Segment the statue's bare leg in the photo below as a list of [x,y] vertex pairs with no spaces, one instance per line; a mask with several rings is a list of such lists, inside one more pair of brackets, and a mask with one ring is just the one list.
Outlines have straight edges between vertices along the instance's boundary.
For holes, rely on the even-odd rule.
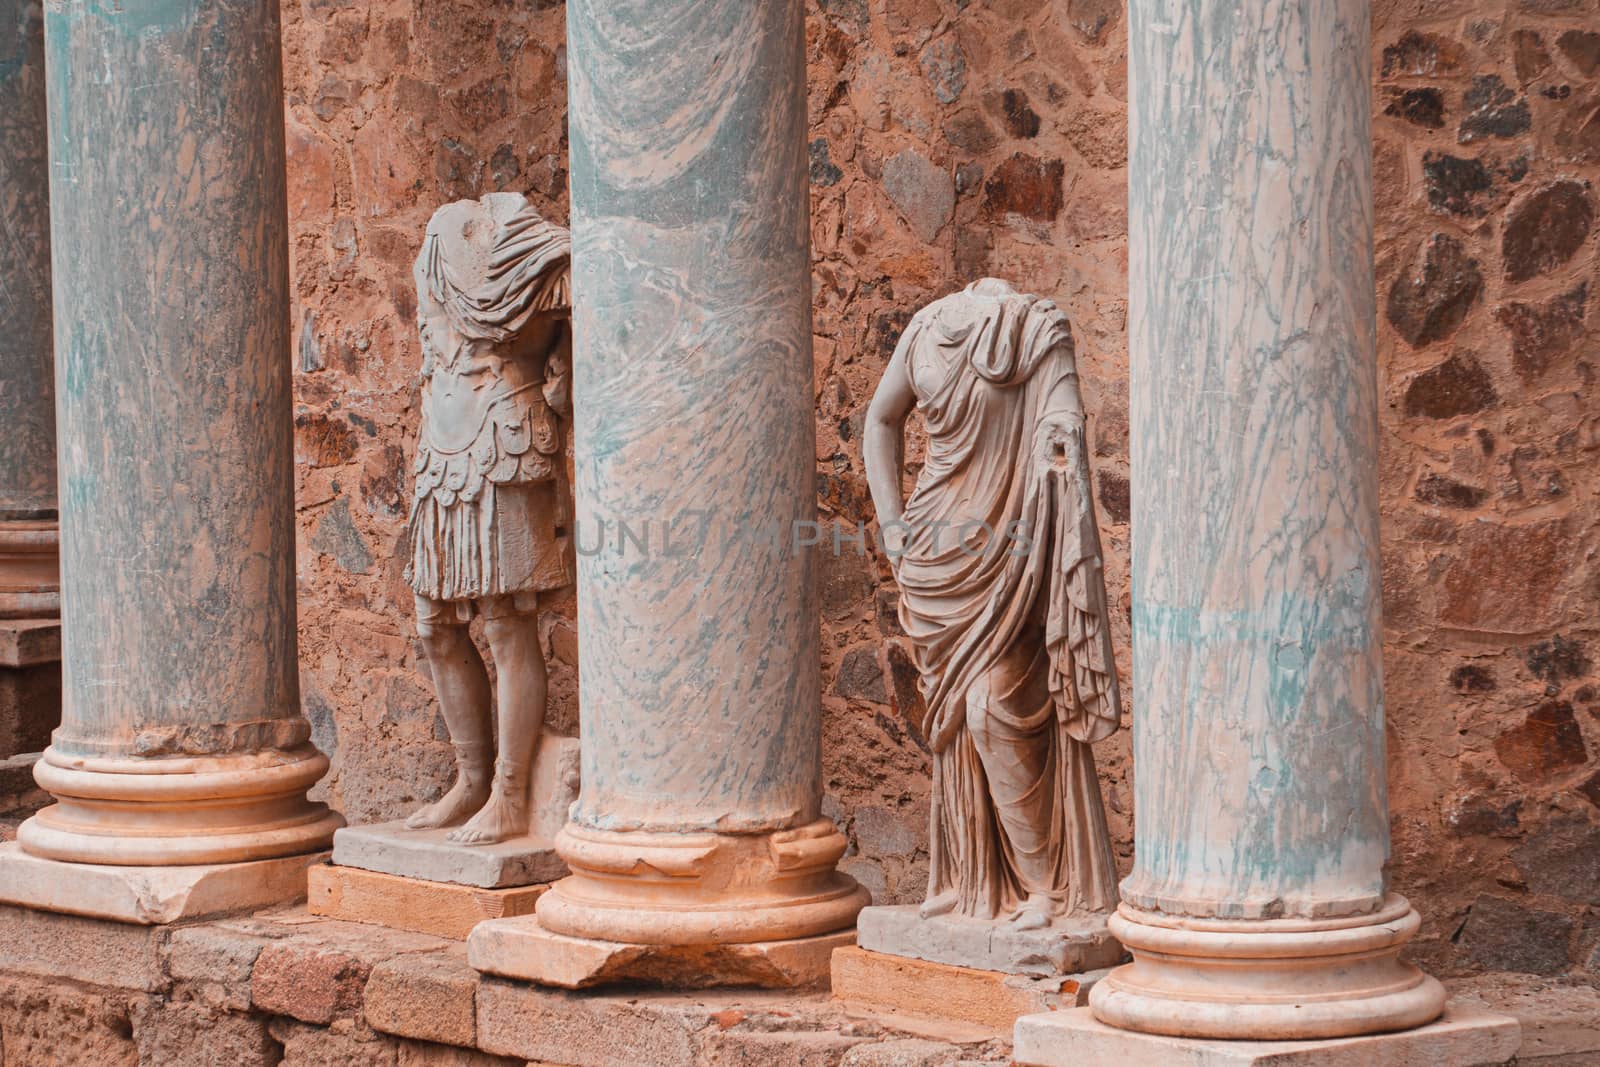
[[547,692],[547,671],[538,635],[536,614],[528,613],[485,618],[485,631],[496,666],[499,716],[499,752],[489,799],[472,819],[446,836],[449,840],[464,844],[489,844],[526,833],[529,826],[528,798],[532,762],[545,715]]
[[419,614],[418,631],[431,671],[442,710],[456,754],[457,770],[455,782],[441,799],[414,812],[405,822],[408,829],[421,829],[460,824],[483,806],[490,793],[490,775],[493,751],[490,735],[490,691],[487,670],[463,623],[428,621]]

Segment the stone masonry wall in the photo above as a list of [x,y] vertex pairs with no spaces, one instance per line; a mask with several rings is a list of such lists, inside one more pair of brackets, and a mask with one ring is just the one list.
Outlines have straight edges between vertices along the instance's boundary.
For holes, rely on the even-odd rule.
[[[1600,351],[1587,311],[1600,297],[1595,235],[1600,169],[1600,20],[1596,0],[1376,0],[1373,55],[1381,361],[1388,705],[1396,883],[1427,917],[1417,952],[1439,973],[1600,971],[1600,563],[1600,415],[1595,377]],[[295,354],[302,679],[318,742],[335,757],[328,797],[355,821],[398,816],[447,784],[450,752],[427,678],[418,674],[410,596],[401,578],[419,360],[410,269],[428,214],[449,199],[514,188],[559,220],[566,219],[563,4],[552,0],[285,0],[287,112],[298,350]],[[1125,19],[1115,0],[813,0],[809,21],[817,462],[823,517],[870,522],[859,434],[873,386],[912,310],[986,273],[1055,297],[1073,319],[1091,431],[1121,670],[1128,672]],[[823,565],[826,779],[831,809],[855,842],[845,866],[883,901],[919,900],[925,874],[929,760],[887,566],[847,543]],[[569,595],[544,620],[557,728],[576,725],[575,621]],[[1131,777],[1125,733],[1100,747],[1100,765],[1120,858],[1131,863]]]

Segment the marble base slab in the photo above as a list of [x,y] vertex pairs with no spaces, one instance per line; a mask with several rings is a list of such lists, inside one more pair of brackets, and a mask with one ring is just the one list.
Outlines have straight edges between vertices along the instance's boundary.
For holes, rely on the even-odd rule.
[[1009,1039],[1014,1025],[1021,1016],[1086,1004],[1089,987],[1104,971],[1070,977],[1036,978],[952,965],[875,952],[853,946],[836,949],[831,958],[831,994],[850,1012],[955,1020],[985,1028],[989,1033]]
[[302,898],[306,893],[308,868],[328,861],[328,851],[250,862],[164,867],[102,865],[64,862],[37,857],[23,851],[18,842],[0,843],[0,903],[143,925],[157,925],[224,914],[245,912]]
[[705,988],[721,986],[756,986],[770,988],[822,987],[828,983],[830,958],[834,950],[854,943],[855,930],[791,940],[737,944],[676,946],[616,943],[569,937],[541,929],[535,916],[484,921],[476,926],[468,938],[468,963],[481,973],[574,989],[621,981],[644,982],[676,988]]
[[569,871],[554,849],[552,838],[530,835],[490,845],[459,845],[444,840],[449,829],[407,830],[402,821],[342,828],[334,833],[333,863],[404,878],[495,889],[545,884],[565,876]]
[[531,915],[539,898],[549,887],[545,884],[496,889],[401,877],[349,867],[319,864],[308,872],[307,910],[314,915],[423,933],[464,942],[473,927],[486,919]]
[[1109,933],[1105,916],[1060,918],[1044,929],[1018,930],[1002,920],[981,920],[953,914],[922,919],[915,905],[865,907],[858,917],[858,946],[869,951],[982,970],[1039,977],[1075,975],[1111,967],[1127,959],[1121,944]]
[[1087,1007],[1022,1017],[1015,1026],[1014,1062],[1029,1067],[1082,1067],[1086,1064],[1114,1064],[1118,1067],[1485,1067],[1505,1064],[1516,1055],[1520,1044],[1520,1026],[1514,1018],[1452,1005],[1437,1022],[1404,1032],[1304,1041],[1225,1041],[1161,1036],[1114,1029],[1095,1020]]

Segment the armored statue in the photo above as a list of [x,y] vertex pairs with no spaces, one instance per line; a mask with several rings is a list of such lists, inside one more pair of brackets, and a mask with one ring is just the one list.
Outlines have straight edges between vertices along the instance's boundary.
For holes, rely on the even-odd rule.
[[[1121,714],[1070,325],[1054,304],[987,278],[921,309],[905,330],[871,402],[864,444],[868,482],[901,595],[900,620],[912,643],[926,710],[924,730],[934,752],[929,884],[922,917],[956,914],[1040,930],[1062,915],[1110,913],[1117,903],[1115,866],[1090,745],[1116,731]],[[928,434],[926,461],[908,500],[902,490],[904,423],[913,409],[920,411]]]
[[[561,417],[570,410],[570,241],[568,231],[541,218],[520,194],[498,193],[441,207],[431,218],[414,270],[422,354],[422,415],[414,467],[415,485],[409,523],[412,556],[405,575],[415,595],[418,630],[456,754],[456,779],[446,794],[405,820],[409,829],[455,826],[446,839],[461,844],[489,844],[525,833],[529,823],[529,779],[546,707],[547,674],[536,623],[540,597],[571,583],[572,567]],[[478,614],[497,670],[498,738],[492,722],[489,676],[467,628]]]

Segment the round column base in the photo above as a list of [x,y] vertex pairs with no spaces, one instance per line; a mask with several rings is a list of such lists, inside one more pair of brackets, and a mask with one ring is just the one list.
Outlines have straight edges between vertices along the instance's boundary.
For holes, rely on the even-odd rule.
[[1147,1033],[1196,1038],[1274,1040],[1334,1038],[1413,1028],[1435,1020],[1444,1010],[1446,995],[1441,984],[1397,956],[1419,927],[1421,918],[1403,897],[1391,894],[1377,913],[1343,919],[1227,921],[1164,915],[1122,906],[1110,921],[1110,930],[1131,951],[1135,962],[1116,969],[1090,991],[1090,1006],[1095,1017],[1107,1025]]
[[296,749],[229,756],[136,759],[68,756],[49,747],[35,766],[35,781],[58,800],[19,826],[17,840],[32,855],[69,862],[135,866],[177,866],[261,860],[327,849],[343,817],[306,798],[306,790],[325,774],[330,761],[309,744]]
[[60,616],[59,533],[55,519],[0,519],[0,619],[33,618],[53,618]]
[[738,944],[803,938],[848,928],[871,898],[866,890],[833,867],[848,845],[829,819],[798,828],[764,834],[610,832],[568,824],[556,838],[556,850],[573,871],[539,899],[536,909],[540,928],[570,937],[646,945]]

